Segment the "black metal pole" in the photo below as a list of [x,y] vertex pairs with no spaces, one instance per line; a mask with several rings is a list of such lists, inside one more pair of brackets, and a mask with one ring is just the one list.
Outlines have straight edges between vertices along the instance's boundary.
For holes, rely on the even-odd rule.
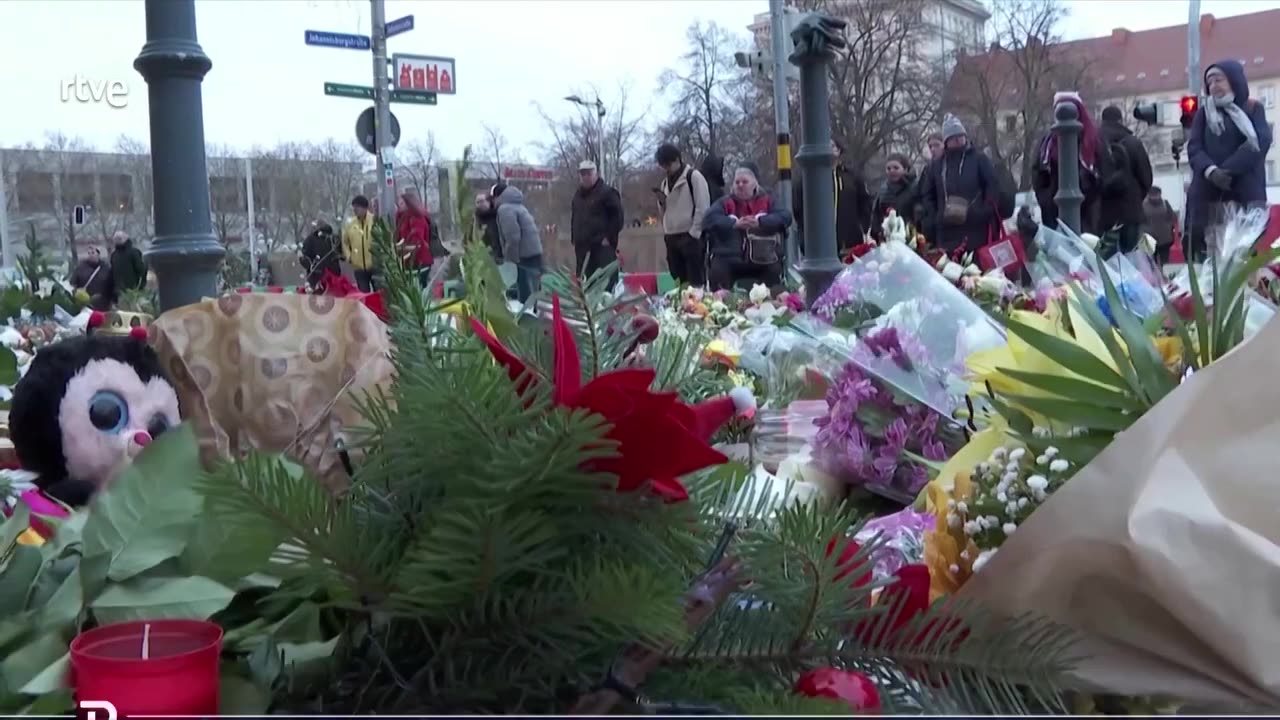
[[789,60],[800,68],[800,96],[803,145],[794,158],[801,168],[804,206],[796,209],[804,213],[805,254],[799,268],[804,281],[806,302],[811,304],[824,294],[843,267],[837,252],[833,166],[834,157],[829,112],[828,64],[834,57],[834,51],[845,45],[841,32],[845,22],[815,12],[805,17],[791,34],[796,48]]
[[202,111],[202,82],[212,63],[197,41],[194,0],[145,0],[146,42],[133,65],[148,84],[151,163],[153,172],[155,235],[147,258],[158,279],[160,312],[217,295],[219,271],[225,252],[212,231]]
[[1080,233],[1082,224],[1081,209],[1084,198],[1080,185],[1079,162],[1079,139],[1084,126],[1079,121],[1079,111],[1074,103],[1068,101],[1058,102],[1055,108],[1055,123],[1051,129],[1057,136],[1058,158],[1058,190],[1054,198],[1058,211],[1058,218],[1075,232]]

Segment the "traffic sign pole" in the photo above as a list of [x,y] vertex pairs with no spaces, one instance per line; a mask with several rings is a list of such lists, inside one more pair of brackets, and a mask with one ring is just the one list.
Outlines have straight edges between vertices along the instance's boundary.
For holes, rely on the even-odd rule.
[[[385,0],[371,0],[371,15],[373,87],[376,119],[375,128],[378,149],[392,148],[393,142],[391,136],[390,89],[389,85],[386,35]],[[395,201],[395,186],[394,181],[393,168],[385,163],[383,155],[379,153],[377,157],[378,175],[387,178],[380,186],[380,214],[394,225]]]

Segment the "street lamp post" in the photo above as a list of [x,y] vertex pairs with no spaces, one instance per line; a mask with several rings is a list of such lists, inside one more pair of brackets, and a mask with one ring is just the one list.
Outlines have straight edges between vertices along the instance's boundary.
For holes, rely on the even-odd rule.
[[1054,198],[1060,220],[1077,233],[1081,232],[1082,219],[1081,210],[1084,197],[1081,190],[1079,168],[1079,139],[1084,126],[1079,120],[1079,110],[1075,104],[1066,100],[1057,103],[1054,114],[1056,122],[1051,126],[1051,131],[1056,134],[1058,151],[1058,190]]
[[146,256],[158,279],[160,312],[217,295],[220,265],[225,253],[212,231],[202,111],[202,81],[212,64],[197,41],[194,0],[145,0],[146,43],[133,63],[148,85],[150,141],[154,199],[155,237]]
[[832,168],[834,158],[829,113],[828,65],[837,51],[846,45],[841,32],[846,24],[843,20],[813,12],[803,19],[792,33],[795,49],[789,60],[800,68],[800,94],[803,143],[795,158],[802,170],[804,197],[805,254],[799,269],[805,285],[805,301],[811,305],[828,289],[843,266],[838,257],[835,218],[835,189]]
[[599,173],[602,180],[608,181],[605,152],[606,151],[604,118],[607,112],[602,101],[597,97],[593,103],[588,102],[576,95],[570,95],[563,99],[590,110],[594,110],[597,118]]

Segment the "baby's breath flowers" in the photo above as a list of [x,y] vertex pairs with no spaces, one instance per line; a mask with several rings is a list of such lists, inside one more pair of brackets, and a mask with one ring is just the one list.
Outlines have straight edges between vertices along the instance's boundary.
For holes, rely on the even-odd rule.
[[946,510],[948,527],[961,529],[981,552],[974,560],[974,571],[978,570],[998,547],[1059,487],[1068,479],[1072,471],[1071,463],[1060,457],[1057,447],[1048,446],[1041,455],[1032,455],[1026,448],[1018,446],[1003,446],[995,449],[987,459],[976,466],[971,473],[972,493],[967,501],[948,500]]

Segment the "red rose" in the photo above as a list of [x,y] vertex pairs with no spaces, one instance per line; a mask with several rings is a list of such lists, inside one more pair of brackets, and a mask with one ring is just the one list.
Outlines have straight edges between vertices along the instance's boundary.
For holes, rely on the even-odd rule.
[[795,686],[795,692],[810,697],[828,698],[844,702],[855,714],[872,714],[881,711],[881,703],[877,688],[871,680],[861,673],[827,667],[809,670],[800,676]]

